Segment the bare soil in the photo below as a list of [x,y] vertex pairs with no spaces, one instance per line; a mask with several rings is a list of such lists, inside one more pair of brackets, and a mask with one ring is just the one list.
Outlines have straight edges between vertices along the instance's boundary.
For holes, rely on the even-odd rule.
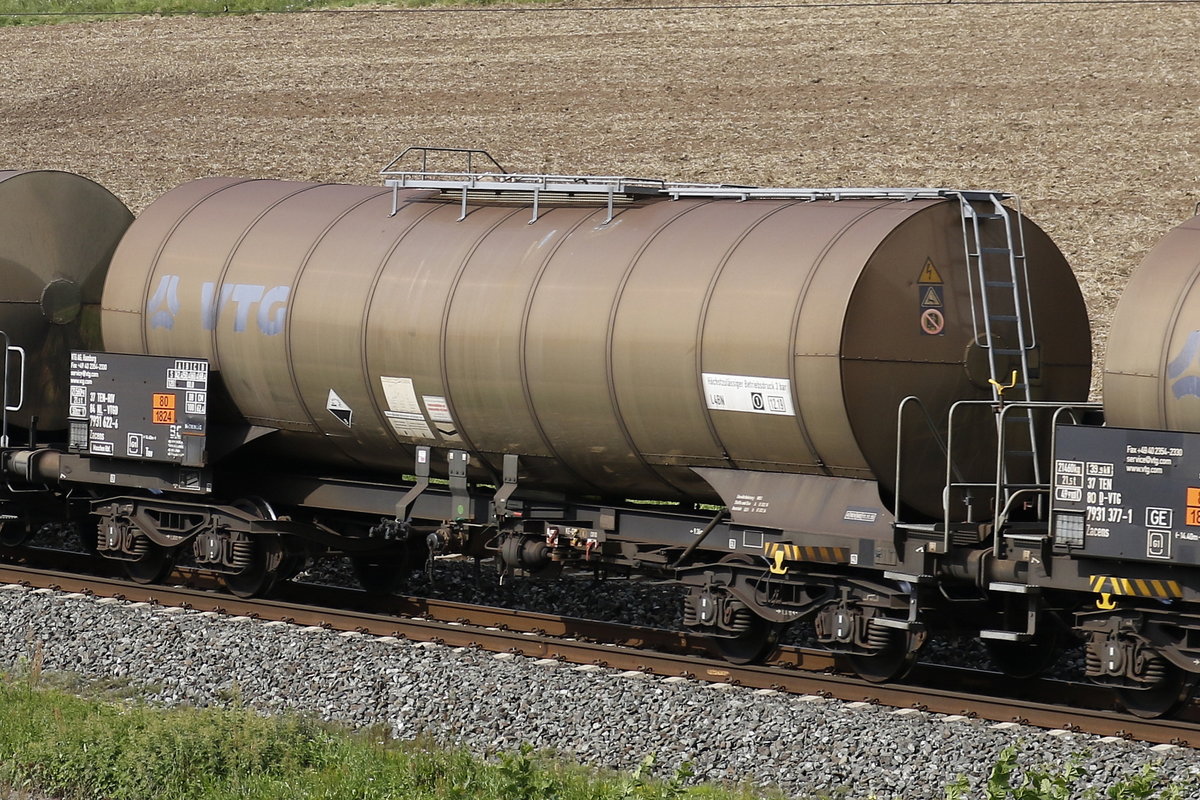
[[138,18],[61,26],[0,28],[0,167],[72,169],[104,183],[138,211],[167,189],[194,177],[223,174],[375,183],[378,169],[410,143],[485,147],[512,171],[641,175],[691,181],[813,186],[933,185],[1014,191],[1075,265],[1092,311],[1099,355],[1113,305],[1133,268],[1162,233],[1192,214],[1200,193],[1200,5],[1189,3],[1070,4],[1060,5],[937,3],[893,7],[854,3],[764,8],[731,2],[710,8],[681,7],[653,10],[612,2],[515,10],[322,13],[204,18]]

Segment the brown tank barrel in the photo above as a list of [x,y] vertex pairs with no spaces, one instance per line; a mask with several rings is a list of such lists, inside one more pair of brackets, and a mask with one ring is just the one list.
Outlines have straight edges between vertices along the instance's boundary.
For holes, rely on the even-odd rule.
[[[100,185],[80,176],[60,171],[0,171],[0,273],[3,277],[3,289],[0,293],[0,330],[8,334],[11,344],[25,349],[27,360],[25,367],[25,406],[9,418],[18,425],[27,426],[35,415],[42,430],[66,429],[67,396],[65,387],[71,348],[98,349],[100,345],[99,309],[107,267],[118,241],[133,219],[123,203]],[[20,361],[13,357],[9,391],[13,403],[19,390],[16,379]]]
[[[246,420],[288,432],[277,438],[321,460],[401,472],[409,468],[413,444],[465,449],[495,472],[504,453],[520,453],[523,470],[543,485],[599,496],[717,499],[690,466],[865,478],[892,485],[898,401],[919,395],[936,420],[957,399],[989,397],[986,374],[979,374],[958,200],[882,198],[808,202],[789,199],[654,198],[617,208],[612,221],[598,204],[543,207],[533,222],[529,205],[473,202],[462,221],[456,195],[445,198],[430,190],[401,190],[394,217],[392,192],[381,188],[210,178],[181,186],[152,205],[133,226],[116,254],[104,299],[103,334],[111,350],[209,358]],[[1041,350],[1041,384],[1046,397],[1085,398],[1091,369],[1086,311],[1075,280],[1059,251],[1036,226],[1026,222],[1025,235]],[[913,474],[905,477],[906,503],[928,514],[940,514],[944,467],[941,452],[926,435]]]
[[1200,285],[1200,215],[1174,228],[1153,248],[1134,273],[1117,306],[1109,332],[1103,382],[1105,418],[1113,426],[1200,432]]

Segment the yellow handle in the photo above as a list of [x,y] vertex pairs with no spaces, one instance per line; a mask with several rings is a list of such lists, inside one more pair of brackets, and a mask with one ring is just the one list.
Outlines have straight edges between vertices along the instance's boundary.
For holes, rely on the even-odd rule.
[[1003,395],[1004,391],[1013,387],[1017,384],[1018,370],[1012,370],[1010,381],[1008,384],[1002,384],[993,378],[989,378],[989,383],[995,387],[999,395]]

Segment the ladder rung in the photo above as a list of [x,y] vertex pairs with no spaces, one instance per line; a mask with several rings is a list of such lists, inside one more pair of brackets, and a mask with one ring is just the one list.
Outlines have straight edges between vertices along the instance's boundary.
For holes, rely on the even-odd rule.
[[988,588],[990,591],[1020,594],[1040,594],[1040,587],[1031,585],[1012,582],[989,582]]
[[1002,348],[991,348],[992,352],[1001,355],[1019,355],[1024,352],[1022,349]]
[[921,632],[925,630],[925,626],[922,622],[905,620],[882,618],[877,617],[872,620],[872,624],[881,627],[906,631]]
[[[941,533],[935,524],[929,523],[901,523],[897,522],[896,527],[909,531],[914,532],[930,534],[940,534]],[[979,486],[990,486],[993,484],[979,484]]]
[[1001,219],[1005,218],[1005,215],[994,213],[979,213],[975,215],[977,219],[986,220],[994,220]]
[[1047,538],[1045,535],[1029,533],[1005,533],[1004,538],[1009,541],[1016,543],[1024,543],[1034,545],[1042,544]]
[[896,571],[885,571],[884,576],[886,579],[904,581],[911,583],[920,583],[927,582],[932,579],[932,575],[922,574],[903,573]]
[[1013,251],[1009,248],[1005,247],[981,247],[980,251],[985,254],[1012,254]]
[[989,319],[993,321],[1015,322],[1019,319],[1016,315],[1004,314],[998,314],[994,315],[990,315]]
[[1004,281],[986,281],[985,286],[989,288],[1013,288],[1014,284],[1012,282]]

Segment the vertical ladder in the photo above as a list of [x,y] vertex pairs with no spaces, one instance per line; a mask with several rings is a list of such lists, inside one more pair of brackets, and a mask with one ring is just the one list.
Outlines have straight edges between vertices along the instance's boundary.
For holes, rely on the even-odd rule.
[[[959,192],[960,203],[976,340],[987,353],[993,400],[1001,410],[1006,403],[1033,401],[1030,354],[1037,345],[1030,303],[1028,270],[1020,211],[1008,208],[1001,202],[1011,196],[990,192]],[[1026,464],[1035,485],[1043,483],[1032,409],[1025,409],[1021,414],[999,414],[997,423],[1005,428],[1000,434],[1005,447],[999,455],[997,515],[1014,489],[1021,488],[1010,480],[1010,465]],[[1015,380],[1009,367],[1016,363]],[[985,238],[994,244],[984,244]]]

